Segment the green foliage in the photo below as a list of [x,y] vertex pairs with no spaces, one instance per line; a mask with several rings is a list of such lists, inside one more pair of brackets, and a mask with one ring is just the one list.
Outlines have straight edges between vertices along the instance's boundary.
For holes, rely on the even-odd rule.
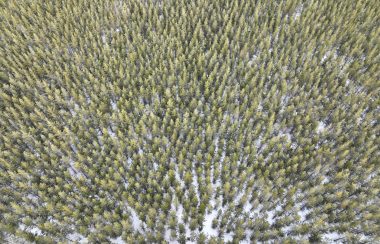
[[380,240],[379,176],[380,136],[379,27],[380,5],[375,0],[361,1],[308,1],[290,0],[278,1],[246,0],[238,1],[198,0],[50,1],[2,0],[0,6],[0,241],[14,243],[17,238],[36,243],[72,243],[86,240],[91,243],[108,243],[119,239],[127,243],[159,243],[172,242],[225,243],[256,242],[293,243],[324,242],[375,243]]

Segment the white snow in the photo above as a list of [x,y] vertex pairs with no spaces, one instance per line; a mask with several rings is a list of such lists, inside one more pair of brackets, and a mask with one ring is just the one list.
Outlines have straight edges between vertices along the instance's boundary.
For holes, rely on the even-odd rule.
[[[256,217],[260,214],[263,207],[262,203],[261,205],[260,203],[257,207],[258,208],[252,209],[251,210],[249,213],[250,215],[250,218],[252,218]],[[255,200],[257,204],[258,201],[259,200]]]
[[165,228],[164,238],[167,242],[172,243],[170,236],[170,229],[169,228]]
[[37,201],[38,200],[38,196],[32,194],[29,194],[25,197],[28,197],[26,198],[32,201]]
[[251,66],[253,65],[251,64],[255,63],[253,62],[257,60],[258,56],[257,55],[253,55],[251,58],[250,60],[249,58],[248,65]]
[[70,168],[69,166],[68,170],[71,176],[73,176],[73,178],[77,178],[81,175],[77,173],[76,173],[71,166]]
[[233,239],[233,232],[229,232],[231,233],[225,233],[223,236],[224,241],[227,242],[231,242]]
[[268,215],[267,219],[268,223],[272,224],[270,225],[274,224],[275,220],[274,222],[274,218],[275,210],[270,210],[272,211],[268,211],[267,214]]
[[195,169],[193,169],[192,174],[193,179],[192,184],[194,185],[195,189],[198,199],[199,199],[200,195],[199,197],[199,190],[198,177],[196,172]]
[[212,226],[212,222],[216,217],[217,219],[217,213],[218,213],[217,209],[215,209],[210,212],[211,213],[206,214],[204,220],[203,225],[203,229],[202,231],[206,236],[211,237],[216,237],[218,236],[218,232],[217,229],[213,229]]
[[326,126],[327,125],[323,122],[321,120],[318,124],[317,129],[316,128],[317,133],[320,133],[324,131]]
[[42,234],[42,231],[37,227],[27,227],[23,224],[19,224],[19,228],[24,231],[26,231],[35,235],[37,235],[37,236]]
[[80,171],[79,169],[76,169],[74,160],[73,161],[70,157],[69,161],[70,167],[68,167],[68,170],[70,174],[73,178],[79,178],[80,176],[84,176]]
[[337,240],[344,237],[345,236],[336,232],[331,232],[329,233],[323,234],[323,235],[322,239],[327,242],[342,243],[343,243],[343,240]]
[[[175,177],[178,182],[180,183],[181,187],[184,187],[185,185],[185,183],[183,179],[181,179],[180,174],[177,166],[175,172]],[[158,169],[158,166],[157,167]]]
[[101,39],[104,45],[105,43],[106,45],[106,35],[104,34],[101,35]]
[[303,8],[303,4],[300,5],[296,8],[294,16],[293,15],[294,20],[296,20],[301,16]]
[[35,235],[41,235],[42,233],[42,232],[38,227],[34,227],[29,230],[30,232],[31,233]]
[[247,231],[246,234],[246,239],[242,240],[240,240],[239,244],[250,244],[251,242],[249,239],[250,235],[251,237],[251,232],[253,231]]
[[183,222],[183,208],[182,204],[179,204],[177,211],[177,214],[178,222],[181,223]]
[[261,135],[255,140],[254,144],[255,143],[257,149],[259,149],[260,148],[262,144],[261,145],[262,136]]
[[298,146],[298,144],[294,142],[295,143],[292,143],[290,147],[292,148],[290,149],[296,149]]
[[119,238],[111,239],[110,238],[110,242],[113,244],[125,244],[125,243],[122,239],[121,237],[117,237]]
[[114,111],[117,111],[118,110],[117,105],[117,103],[115,101],[111,100],[111,106]]
[[274,216],[276,212],[276,211],[280,211],[282,209],[281,205],[277,205],[276,208],[269,211],[267,211],[267,215],[268,215],[267,219],[268,223],[272,224],[271,225],[275,223],[275,216]]
[[326,177],[325,176],[321,182],[321,184],[325,184],[329,183],[329,179]]
[[137,214],[134,209],[130,208],[128,210],[130,211],[132,219],[132,224],[134,229],[140,231],[141,233],[142,229],[142,222],[139,218]]
[[83,235],[82,235],[78,233],[74,233],[70,234],[66,237],[69,237],[67,238],[74,242],[79,243],[83,243],[81,244],[88,243],[87,237],[86,239]]
[[308,215],[310,212],[310,210],[306,209],[304,210],[300,210],[298,213],[298,214],[301,218],[301,220],[302,222],[306,220],[307,213]]
[[69,144],[74,153],[77,154],[78,151],[77,150],[76,146],[72,143]]
[[[191,236],[192,238],[192,233],[188,225],[188,224],[185,225],[186,233],[186,238],[188,238],[192,239]],[[186,243],[193,243],[196,244],[194,243],[196,242],[192,241],[187,240]]]
[[127,160],[128,165],[130,165],[132,162],[132,160],[129,156]]
[[108,127],[107,130],[109,134],[112,138],[117,138],[115,133],[114,133],[110,127]]
[[247,202],[244,206],[243,211],[246,213],[250,213],[252,209],[253,205],[252,207],[252,204],[247,201]]

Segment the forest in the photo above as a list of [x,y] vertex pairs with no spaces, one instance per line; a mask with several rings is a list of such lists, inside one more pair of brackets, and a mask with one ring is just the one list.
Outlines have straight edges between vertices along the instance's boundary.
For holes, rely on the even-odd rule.
[[380,243],[380,3],[375,0],[113,0],[106,1],[95,0],[0,0],[0,243],[172,243],[176,244],[191,243]]

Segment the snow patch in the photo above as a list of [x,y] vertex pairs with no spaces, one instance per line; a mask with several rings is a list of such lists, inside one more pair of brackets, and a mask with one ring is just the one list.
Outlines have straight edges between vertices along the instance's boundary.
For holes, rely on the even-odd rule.
[[37,236],[43,235],[42,234],[41,228],[40,230],[38,227],[28,227],[23,224],[19,224],[19,228],[23,231],[25,231]]
[[106,45],[107,40],[106,39],[106,35],[104,34],[101,35],[101,39],[104,45],[105,43]]
[[139,231],[142,232],[142,222],[139,218],[135,210],[131,208],[129,208],[130,214],[131,212],[132,224],[134,229]]
[[295,11],[293,18],[295,20],[299,19],[300,15],[301,16],[303,9],[303,4],[302,4],[298,6]]
[[317,128],[316,129],[317,133],[321,133],[325,130],[326,124],[324,122],[320,121],[318,124]]
[[114,133],[113,130],[109,127],[107,128],[108,134],[111,136],[109,137],[116,138],[117,138],[116,135],[115,131]]
[[[322,239],[325,241],[331,243],[329,242],[338,243],[343,243],[343,239],[340,238],[344,238],[344,235],[341,234],[337,232],[329,232],[331,233],[327,233],[323,235]],[[339,240],[340,239],[342,240]]]
[[290,148],[294,150],[298,147],[298,144],[294,142],[294,143],[291,144]]
[[113,244],[125,244],[125,243],[122,239],[121,237],[117,237],[119,238],[111,239],[110,238],[110,242]]
[[112,100],[111,101],[111,108],[115,111],[119,110],[118,109],[117,106],[117,102],[116,102]]
[[83,235],[82,235],[78,233],[71,233],[73,234],[68,234],[68,240],[69,238],[71,242],[72,241],[76,243],[88,243],[87,237],[86,239]]
[[179,204],[177,211],[176,209],[176,214],[178,221],[178,223],[182,223],[183,221],[183,212],[184,208],[183,208],[182,204]]
[[298,214],[301,218],[301,220],[302,222],[306,220],[306,216],[310,213],[310,210],[306,209],[304,210],[300,210],[298,213]]
[[77,169],[75,166],[75,162],[70,157],[69,162],[70,167],[67,168],[69,172],[70,175],[74,178],[78,178],[82,176],[84,177],[83,173],[80,172],[80,169]]
[[274,222],[274,218],[275,210],[270,210],[272,211],[268,211],[267,214],[268,215],[267,219],[268,223],[271,223],[269,224],[273,225],[275,221]]
[[325,184],[329,183],[329,179],[326,177],[325,176],[321,182],[321,184]]
[[217,218],[218,211],[215,209],[210,212],[211,213],[206,214],[204,220],[203,225],[203,229],[202,231],[206,236],[211,237],[216,237],[218,236],[218,232],[217,229],[213,229],[212,226],[212,221]]
[[128,165],[132,164],[132,160],[129,156],[127,160]]
[[229,232],[231,233],[225,233],[223,237],[224,241],[227,242],[232,242],[233,238],[233,232]]

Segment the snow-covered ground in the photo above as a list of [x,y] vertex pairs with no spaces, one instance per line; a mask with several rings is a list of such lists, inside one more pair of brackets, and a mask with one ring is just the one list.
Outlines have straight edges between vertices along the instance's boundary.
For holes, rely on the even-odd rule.
[[212,228],[212,221],[216,218],[217,218],[218,211],[216,208],[209,213],[205,215],[205,219],[203,225],[204,226],[202,230],[205,235],[209,237],[216,237],[218,236],[218,232],[217,230]]
[[325,131],[326,125],[324,122],[320,121],[318,124],[317,129],[316,128],[317,133],[323,133],[321,132]]

